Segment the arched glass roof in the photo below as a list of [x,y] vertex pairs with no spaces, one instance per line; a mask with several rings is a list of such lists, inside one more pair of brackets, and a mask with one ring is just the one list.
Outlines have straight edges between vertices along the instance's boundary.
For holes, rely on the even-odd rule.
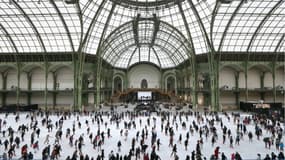
[[[190,55],[210,52],[209,46],[212,45],[215,53],[241,53],[264,53],[285,52],[285,0],[279,0],[1,0],[0,5],[0,54],[55,53],[76,52],[83,46],[83,53],[94,54],[100,54],[105,60],[115,67],[126,68],[135,63],[144,61],[153,63],[163,68],[173,67],[190,58]],[[108,43],[110,37],[115,41]],[[190,44],[185,46],[184,39]],[[137,20],[138,25],[134,25]],[[155,21],[149,19],[155,18]]]

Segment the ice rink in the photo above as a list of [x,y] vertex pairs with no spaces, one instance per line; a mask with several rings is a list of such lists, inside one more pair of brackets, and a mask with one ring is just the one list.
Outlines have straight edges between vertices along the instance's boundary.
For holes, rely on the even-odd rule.
[[[123,133],[125,133],[124,122],[128,123],[131,121],[130,116],[125,115],[123,119],[119,123],[119,129],[114,121],[111,125],[110,120],[111,116],[103,115],[102,117],[104,122],[100,126],[100,131],[105,133],[105,142],[102,146],[105,152],[105,159],[108,159],[108,155],[112,149],[116,155],[118,151],[117,144],[119,140],[122,142],[122,150],[118,154],[123,155],[128,154],[131,147],[131,140],[136,137],[137,130],[141,132],[146,125],[148,132],[148,136],[145,142],[148,146],[147,151],[150,155],[151,149],[151,136],[152,128],[155,127],[154,131],[157,132],[157,138],[159,138],[161,142],[160,150],[156,151],[162,160],[170,160],[175,158],[171,155],[172,149],[169,145],[169,133],[167,136],[161,129],[161,117],[155,113],[144,116],[139,116],[134,119],[136,126],[136,130],[133,126],[129,129],[127,139],[124,135],[120,136],[120,130],[123,129]],[[253,142],[249,142],[247,134],[242,137],[239,146],[235,144],[236,131],[237,125],[231,115],[229,121],[224,114],[219,113],[219,118],[221,118],[224,126],[231,130],[234,140],[234,147],[230,148],[229,140],[227,137],[225,144],[222,143],[222,130],[219,122],[215,120],[215,127],[217,128],[218,138],[216,143],[212,147],[211,141],[212,135],[211,131],[207,140],[205,135],[202,136],[204,142],[201,148],[202,155],[208,159],[214,152],[215,147],[220,146],[220,152],[224,152],[228,159],[230,159],[232,153],[239,152],[243,159],[256,159],[259,152],[264,159],[266,154],[270,154],[273,152],[278,155],[279,151],[276,149],[275,144],[271,146],[271,149],[266,148],[262,138],[267,137],[271,137],[271,133],[262,128],[263,133],[259,141],[255,135],[255,126],[252,120],[250,124],[246,125],[247,131],[251,131],[253,134]],[[65,120],[64,119],[62,128],[63,134],[62,138],[59,142],[62,148],[60,159],[66,159],[67,155],[71,156],[75,150],[75,147],[69,145],[69,137],[65,137],[67,128],[70,128],[72,134],[72,127],[74,123],[76,131],[75,130],[74,140],[79,138],[81,134],[84,139],[84,144],[82,148],[82,154],[88,154],[90,158],[93,157],[96,159],[97,155],[102,153],[97,149],[93,149],[93,146],[90,141],[89,136],[87,133],[87,128],[90,127],[90,133],[97,134],[98,126],[96,119],[94,125],[91,119],[95,117],[93,112],[88,115],[83,115],[73,114]],[[206,117],[202,114],[205,121],[198,124],[195,116],[188,116],[188,122],[185,115],[181,116],[181,122],[178,115],[173,124],[173,119],[175,112],[171,111],[169,118],[170,126],[173,126],[174,132],[174,144],[177,144],[177,154],[180,160],[185,159],[186,155],[191,156],[191,152],[195,149],[197,141],[200,139],[199,132],[194,131],[193,135],[190,134],[189,144],[187,150],[185,150],[184,143],[187,131],[189,133],[189,126],[194,121],[201,127],[207,125],[206,119],[210,120],[216,117],[208,115]],[[59,120],[62,116],[61,114],[52,114],[48,117],[53,125],[53,130],[49,133],[45,124],[43,126],[41,122],[43,118],[39,114],[36,118],[40,132],[39,138],[35,137],[35,141],[39,140],[39,150],[35,150],[31,147],[30,142],[31,134],[33,130],[29,128],[28,132],[25,133],[24,140],[20,142],[20,147],[16,149],[16,155],[12,158],[20,158],[21,154],[21,148],[24,144],[28,144],[28,152],[32,152],[34,155],[34,159],[42,159],[42,149],[48,145],[51,145],[51,151],[55,141],[55,134],[57,130],[54,123]],[[18,130],[19,125],[25,125],[30,126],[31,121],[31,117],[30,113],[19,113],[19,122],[15,121],[16,114],[10,113],[6,118],[4,112],[0,116],[2,120],[2,131],[6,130],[10,127],[15,130],[14,138],[18,136],[21,137],[21,133]],[[8,137],[8,132],[6,132],[5,138],[1,132],[0,136],[2,143],[0,147],[0,154],[5,152],[3,143]],[[50,134],[49,144],[44,144],[47,134]],[[109,127],[111,136],[109,139],[106,134]],[[247,113],[241,113],[241,118],[250,115]],[[186,122],[186,129],[182,129],[182,122]],[[182,140],[180,145],[178,138],[181,133],[182,135]],[[136,142],[136,147],[140,145],[140,140]],[[147,125],[147,119],[150,119],[150,126]],[[81,123],[81,130],[78,126],[78,122]],[[3,125],[3,121],[7,121],[7,125]],[[123,111],[123,109],[118,108],[117,110]],[[282,141],[284,141],[284,133],[283,135]],[[164,121],[164,126],[166,125],[166,121]],[[142,125],[139,124],[141,119]],[[177,123],[178,127],[176,130],[176,124]],[[108,126],[104,126],[106,122]],[[88,121],[88,125],[85,122]],[[79,121],[77,119],[79,116]]]

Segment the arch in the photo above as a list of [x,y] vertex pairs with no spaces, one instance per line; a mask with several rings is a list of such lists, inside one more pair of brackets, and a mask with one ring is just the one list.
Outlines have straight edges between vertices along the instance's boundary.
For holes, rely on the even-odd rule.
[[122,92],[123,90],[123,77],[122,79],[121,75],[117,75],[113,77],[113,93],[116,94],[118,90],[119,91]]
[[141,89],[145,89],[148,88],[148,81],[146,79],[142,79],[141,82]]
[[[0,26],[8,38],[14,49],[16,53],[19,53],[19,51],[14,41],[11,36],[3,25],[0,23]],[[16,55],[15,56],[16,58]],[[16,59],[17,61],[17,58]]]
[[66,67],[72,70],[74,68],[72,66],[67,64],[61,64],[63,63],[59,64],[53,65],[49,67],[49,72],[58,72],[56,71],[62,69],[60,68],[65,68]]
[[43,71],[44,69],[43,65],[39,64],[28,64],[22,67],[22,71],[26,72],[30,72],[34,69],[37,68],[41,68]]
[[237,72],[245,71],[244,70],[244,69],[241,65],[235,64],[223,64],[225,65],[221,65],[219,68],[220,72],[223,68],[230,68]]
[[276,67],[276,83],[275,81],[276,85],[277,86],[283,86],[284,89],[285,87],[284,81],[285,73],[285,65],[281,66],[280,65],[277,69]]
[[31,77],[31,89],[34,90],[44,90],[45,88],[45,72],[44,68],[40,67],[33,67],[30,71],[29,69],[29,73]]
[[279,65],[275,68],[278,69],[284,69],[285,68],[285,64],[284,63]]
[[73,71],[70,67],[66,66],[61,66],[63,67],[58,68],[55,73],[57,78],[56,81],[56,88],[60,90],[71,90],[74,86],[74,75]]
[[146,79],[148,82],[148,88],[157,88],[160,86],[161,76],[161,71],[152,65],[146,64],[141,64],[133,67],[133,68],[128,71],[128,86],[131,88],[141,88],[141,81],[142,79]]
[[219,78],[219,88],[226,89],[230,89],[234,87],[236,87],[235,80],[235,76],[238,71],[233,68],[233,67],[229,65],[230,66],[224,66],[221,70],[220,68],[219,75],[220,75]]
[[[249,69],[248,70],[246,74],[247,74],[247,88],[250,89],[260,88],[261,86],[261,81],[260,77],[261,75],[261,71],[259,67],[252,67]],[[258,66],[257,64],[256,66]]]
[[[168,53],[168,58],[172,60],[174,64],[174,65],[178,65],[180,62],[179,58],[186,60],[188,59],[184,57],[188,57],[194,53],[190,52],[189,51],[189,47],[191,46],[185,37],[178,29],[166,22],[155,19],[156,18],[139,18],[138,21],[149,21],[151,25],[152,24],[158,24],[163,27],[157,27],[160,29],[155,33],[158,34],[161,32],[163,34],[167,34],[171,35],[169,37],[174,39],[182,45],[178,46],[174,46],[168,41],[166,41],[158,37],[155,37],[155,40],[159,40],[162,43],[167,45],[171,45],[171,49],[175,49],[174,50],[173,52],[179,52],[179,53],[178,57],[173,55],[175,54],[171,52],[172,51],[164,50],[164,51],[167,55]],[[112,54],[107,54],[108,52],[116,50],[118,44],[114,44],[117,46],[115,47],[111,47],[116,40],[117,38],[122,36],[124,34],[133,34],[133,21],[130,21],[125,23],[118,27],[109,34],[104,41],[102,45],[103,49],[101,54],[104,59],[109,59]],[[141,45],[140,41],[138,44],[133,41],[133,37],[132,36],[128,36],[128,37],[132,37],[128,39],[124,39],[124,43],[126,41],[132,41],[127,45],[122,47],[116,55],[110,62],[111,63],[116,61],[119,59],[126,49],[123,48],[128,48],[131,46]],[[142,45],[148,45],[151,47],[157,45],[153,39],[152,40],[153,44],[149,43]],[[186,49],[182,51],[177,49],[182,47]],[[138,49],[134,49],[132,56],[136,51]],[[156,52],[154,56],[159,57]],[[160,21],[159,22],[159,23],[155,23],[155,21]],[[158,62],[161,65],[160,59]],[[181,52],[185,52],[185,56],[183,53]],[[191,54],[189,56],[188,52]],[[174,62],[175,57],[176,61]],[[152,23],[151,23],[153,20],[154,22]]]
[[6,64],[2,63],[4,64],[0,63],[0,72],[4,73],[11,68],[15,69],[16,70],[17,70],[17,66],[10,64]]
[[163,74],[163,79],[165,79],[170,76],[172,76],[176,77],[175,74],[176,74],[175,71],[168,71]]
[[[172,51],[168,49],[163,47],[162,45],[158,44],[153,44],[152,49],[154,46],[158,47],[166,53],[168,57],[173,57],[173,55],[176,51],[179,48],[174,48],[177,46],[175,46],[168,41],[164,40],[160,38],[155,38],[160,41],[162,42],[160,43],[165,43],[170,46],[171,46],[172,49],[176,49],[175,51],[171,52]],[[131,47],[138,45],[136,43],[135,45],[132,38],[130,38],[124,41],[125,43],[129,41],[133,42],[133,43],[129,44],[120,50],[119,50],[118,54],[116,54],[117,59],[113,59],[109,62],[112,64],[112,62],[116,62],[120,57],[123,53]],[[169,59],[171,60],[173,64],[177,65],[179,62],[179,61],[176,56],[175,58],[171,59],[173,58]],[[133,56],[135,52],[136,53],[138,47],[136,47],[136,48],[133,52],[129,60],[130,62]],[[182,59],[183,59],[183,57],[180,50],[179,52],[178,50],[179,55],[177,56]],[[111,51],[115,51],[119,46],[115,46]],[[104,59],[109,59],[111,56],[111,54],[110,54]],[[103,51],[104,53],[102,54],[104,54],[109,50],[107,49]],[[151,45],[149,44],[140,44],[143,45]],[[157,54],[156,50],[155,53]],[[160,60],[159,62],[161,63]],[[104,58],[104,55],[103,56]]]
[[272,70],[268,65],[262,64],[254,64],[250,66],[249,66],[248,70],[250,70],[254,68],[257,69],[262,72],[272,72]]
[[176,94],[176,78],[174,76],[170,75],[166,77],[166,81],[165,85],[167,85],[165,87],[167,92],[170,92],[172,94]]
[[[220,52],[221,49],[224,42],[226,36],[227,36],[229,28],[233,21],[233,20],[240,9],[242,5],[243,3],[244,5],[244,0],[241,0],[239,4],[231,16],[227,24],[223,33],[222,38],[219,44],[218,48],[218,52]],[[218,0],[217,3],[219,3]],[[214,26],[210,27],[213,28],[213,27]]]
[[37,36],[38,39],[40,44],[41,44],[41,46],[44,52],[47,52],[46,49],[45,45],[41,36],[33,22],[30,18],[26,13],[22,7],[14,0],[11,0],[16,7],[18,10],[19,8],[19,11],[23,14],[25,18],[31,26],[33,30]]
[[5,73],[7,77],[5,78],[7,78],[6,87],[7,90],[16,90],[17,86],[18,86],[17,79],[17,69],[18,68],[10,67],[6,69]]
[[66,32],[67,32],[67,34],[70,44],[71,47],[73,52],[75,52],[74,46],[70,32],[68,27],[67,26],[67,25],[62,14],[56,4],[53,0],[50,1],[50,2],[54,7],[58,15],[59,16],[64,27]]
[[130,70],[134,67],[141,64],[147,64],[152,66],[158,69],[159,71],[160,69],[160,67],[156,64],[151,62],[145,61],[139,61],[141,62],[137,62],[129,66],[127,69]]
[[255,31],[253,34],[253,35],[250,40],[246,51],[249,52],[250,49],[258,34],[262,28],[263,26],[267,21],[266,21],[279,6],[284,2],[283,0],[279,0],[271,9],[266,15],[260,22]]

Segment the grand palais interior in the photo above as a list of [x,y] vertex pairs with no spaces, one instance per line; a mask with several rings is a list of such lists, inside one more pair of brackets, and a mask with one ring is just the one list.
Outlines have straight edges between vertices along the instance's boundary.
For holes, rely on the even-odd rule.
[[165,102],[176,104],[188,104],[192,107],[197,108],[207,107],[214,111],[240,108],[241,103],[280,103],[284,108],[285,76],[284,68],[285,38],[285,0],[280,0],[0,0],[0,106],[36,105],[41,108],[50,109],[61,109],[82,110],[85,106],[96,110],[101,104],[134,103],[141,100]]

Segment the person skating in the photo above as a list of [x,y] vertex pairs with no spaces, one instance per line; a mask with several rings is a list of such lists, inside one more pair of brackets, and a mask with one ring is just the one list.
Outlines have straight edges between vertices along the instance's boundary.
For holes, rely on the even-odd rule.
[[227,160],[227,158],[224,153],[223,151],[221,155],[221,160]]
[[235,155],[235,160],[242,160],[242,157],[241,156],[237,151]]
[[121,144],[122,146],[121,141],[118,141],[117,145],[118,149],[118,152],[122,151],[121,150]]
[[28,153],[28,147],[26,143],[23,147],[22,145],[21,152],[21,154],[23,159],[27,159]]
[[220,147],[218,147],[220,146],[216,147],[214,151],[214,155],[216,159],[219,159],[219,154],[220,152],[219,151]]
[[149,157],[148,153],[145,153],[143,157],[143,160],[150,160]]
[[258,152],[256,160],[261,160],[261,156]]
[[184,142],[185,149],[186,151],[188,146],[188,142],[187,138]]
[[159,152],[160,148],[160,144],[161,146],[160,139],[158,138],[156,143],[157,145],[157,149]]
[[191,153],[191,160],[195,160],[195,152],[194,149]]
[[177,152],[177,147],[175,143],[174,146],[173,145],[171,156],[174,154],[174,156]]

